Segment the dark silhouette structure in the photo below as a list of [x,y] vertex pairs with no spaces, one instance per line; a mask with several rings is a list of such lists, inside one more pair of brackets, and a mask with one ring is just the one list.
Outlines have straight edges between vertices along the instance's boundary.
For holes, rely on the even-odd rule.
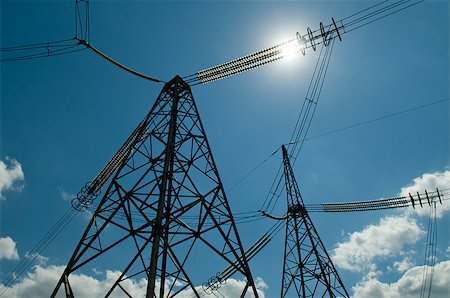
[[287,195],[287,202],[288,210],[286,218],[286,232],[281,293],[281,297],[350,297],[332,262],[306,210],[292,169],[287,151],[284,145],[282,147],[284,168],[285,184]]
[[106,255],[114,256],[115,268],[121,268],[121,273],[104,296],[108,296],[113,292],[131,296],[126,281],[147,279],[146,297],[173,297],[180,293],[187,293],[195,297],[203,296],[208,290],[202,284],[224,267],[232,266],[240,278],[246,280],[246,286],[242,289],[241,298],[250,291],[256,298],[258,295],[231,212],[190,87],[177,75],[165,86],[148,114],[105,168],[77,199],[73,204],[76,209],[83,210],[93,201],[92,196],[108,178],[112,178],[53,293],[53,298],[63,286],[66,297],[75,297],[70,282],[70,275],[88,266],[93,269],[96,263],[101,265]]

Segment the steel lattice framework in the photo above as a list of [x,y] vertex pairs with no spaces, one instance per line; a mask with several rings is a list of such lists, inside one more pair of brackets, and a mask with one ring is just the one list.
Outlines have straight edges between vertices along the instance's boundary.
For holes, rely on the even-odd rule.
[[286,220],[286,232],[281,293],[281,297],[350,297],[332,262],[306,210],[290,163],[288,154],[284,144],[282,147],[286,191],[287,193],[288,212]]
[[[241,278],[248,282],[242,290],[241,297],[250,291],[256,298],[258,295],[231,212],[190,87],[178,76],[166,84],[149,113],[121,148],[120,164],[104,194],[53,293],[53,298],[63,286],[67,297],[74,297],[74,293],[70,284],[70,275],[88,265],[101,260],[109,253],[121,264],[121,273],[104,296],[116,293],[130,296],[127,286],[130,278],[148,280],[146,297],[172,297],[181,293],[196,297],[202,296],[208,289],[200,285],[225,266],[232,266]],[[82,205],[89,202],[78,202]],[[199,266],[203,261],[204,267]]]

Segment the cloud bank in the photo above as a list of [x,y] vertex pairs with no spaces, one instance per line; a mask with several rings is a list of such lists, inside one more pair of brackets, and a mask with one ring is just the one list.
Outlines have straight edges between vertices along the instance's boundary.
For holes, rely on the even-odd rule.
[[[381,282],[375,277],[369,275],[355,286],[353,288],[354,298],[392,298],[415,297],[420,297],[424,266],[417,266],[410,269],[397,281],[393,283],[385,283]],[[430,297],[437,298],[446,298],[450,297],[450,261],[444,261],[434,265],[434,274]]]
[[[418,242],[426,233],[424,229],[418,222],[421,216],[427,216],[431,213],[428,205],[424,205],[424,209],[416,206],[416,209],[410,208],[403,210],[394,216],[385,216],[377,223],[366,226],[362,230],[351,233],[346,241],[337,244],[332,254],[332,259],[337,266],[348,271],[364,273],[365,277],[353,288],[354,297],[384,297],[388,298],[407,297],[419,297],[423,279],[423,266],[415,266],[411,256],[415,254],[411,247]],[[426,190],[432,192],[437,188],[442,191],[450,187],[450,171],[447,170],[443,172],[426,173],[419,177],[413,179],[411,184],[401,188],[400,196],[405,196],[418,192],[422,193]],[[450,297],[450,260],[444,260],[434,266],[434,276],[431,297]],[[387,267],[388,272],[393,268],[403,274],[398,281],[391,283],[385,283],[379,280],[383,272],[377,270],[377,262],[391,259],[393,265]],[[443,200],[441,206],[438,202],[436,210],[436,215],[439,219],[450,211],[450,200]],[[394,261],[393,257],[402,256],[402,260]]]
[[336,265],[344,269],[354,272],[362,272],[371,268],[374,261],[378,259],[385,258],[391,256],[402,254],[406,245],[415,243],[426,233],[420,227],[415,220],[404,216],[398,217],[392,216],[382,218],[377,224],[366,226],[363,230],[352,233],[349,237],[348,241],[342,243],[338,243],[337,247],[333,250],[333,260]]
[[[49,297],[64,270],[64,266],[58,266],[52,265],[45,267],[38,264],[22,280],[8,288],[6,293],[7,297],[18,298],[32,297],[39,298]],[[96,278],[83,274],[71,274],[70,281],[76,297],[86,298],[95,297],[103,297],[122,273],[119,271],[108,270],[105,272],[100,272],[96,271],[96,274],[104,277]],[[221,297],[221,295],[227,298],[239,297],[245,285],[245,281],[231,278],[219,289],[220,294],[215,291],[216,296]],[[145,297],[147,283],[146,279],[137,280],[129,279],[121,283],[124,289],[134,297]],[[268,288],[266,284],[261,278],[257,278],[255,282],[258,289],[258,293],[261,298],[264,298],[264,290]],[[176,296],[182,298],[192,297],[191,291],[183,291]],[[124,293],[118,288],[110,297],[123,297]],[[195,288],[202,293],[202,287],[199,286]],[[250,292],[244,297],[254,297]],[[63,292],[62,288],[58,294],[62,297]],[[0,287],[0,292],[5,288]]]

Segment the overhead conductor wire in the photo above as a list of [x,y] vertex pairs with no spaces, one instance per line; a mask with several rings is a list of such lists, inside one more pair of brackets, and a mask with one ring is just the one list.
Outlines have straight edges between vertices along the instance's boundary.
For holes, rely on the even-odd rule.
[[0,49],[0,62],[10,62],[51,57],[74,53],[88,49],[113,65],[133,75],[149,81],[158,83],[165,82],[137,71],[111,58],[95,47],[90,42],[90,17],[89,0],[75,0],[75,36],[71,39],[66,39],[48,42],[25,45],[21,46],[6,47]]
[[70,207],[63,215],[50,229],[32,249],[28,253],[19,263],[15,268],[1,283],[0,292],[0,296],[3,296],[12,284],[21,277],[42,254],[42,253],[78,214],[76,210]]
[[[329,63],[334,44],[334,40],[333,38],[330,47],[322,46],[317,63],[304,100],[289,143],[293,145],[289,147],[289,153],[293,159],[293,165],[297,157],[304,142],[297,142],[305,139],[313,118],[321,92]],[[283,187],[283,167],[281,164],[280,166],[271,187],[262,205],[261,210],[269,213],[273,211],[281,194]]]
[[[436,206],[437,200],[435,196],[431,196],[431,205],[430,209],[428,226],[425,253],[425,257],[422,275],[422,282],[420,296],[422,298],[431,297],[431,292],[436,261],[437,237],[437,223]],[[428,200],[429,195],[430,194],[426,194]]]
[[360,28],[394,14],[423,2],[425,0],[402,0],[394,2],[385,1],[378,3],[342,19],[338,21],[332,20],[331,24],[325,25],[321,22],[319,28],[314,31],[307,27],[307,32],[302,35],[297,32],[297,37],[282,42],[270,47],[215,66],[200,70],[183,78],[191,85],[206,84],[254,69],[279,60],[285,57],[285,51],[286,47],[295,48],[295,52],[305,54],[307,48],[311,48],[315,51],[318,45],[323,43],[327,45],[330,33],[335,33],[339,39],[345,34]]
[[[380,121],[395,117],[400,115],[429,107],[438,104],[450,101],[450,98],[445,98],[437,100],[424,104],[416,106],[393,113],[385,115],[368,120],[356,123],[343,127],[324,132],[304,139],[304,142],[323,137],[340,132],[369,124]],[[269,160],[274,157],[281,147],[280,147],[272,153],[261,162],[250,170],[229,188],[227,189],[227,193],[233,191],[238,185],[242,183]],[[248,213],[258,213],[258,211],[252,211],[254,212],[247,211],[249,212],[242,212],[243,214]],[[292,142],[288,144],[295,143]]]

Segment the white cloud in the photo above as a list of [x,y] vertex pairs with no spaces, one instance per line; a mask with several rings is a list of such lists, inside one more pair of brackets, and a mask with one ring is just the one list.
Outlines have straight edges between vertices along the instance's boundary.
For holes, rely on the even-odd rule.
[[[337,266],[350,271],[357,272],[362,272],[370,270],[370,266],[378,259],[385,259],[393,256],[404,255],[406,245],[410,245],[416,243],[425,233],[412,215],[417,214],[422,216],[429,215],[429,208],[421,208],[416,206],[416,209],[409,208],[400,215],[381,218],[379,223],[364,227],[361,231],[357,231],[350,234],[348,240],[337,245],[333,252],[333,259]],[[450,171],[447,170],[443,172],[425,173],[420,177],[414,178],[412,184],[401,188],[400,196],[408,196],[409,193],[414,194],[418,191],[422,194],[425,190],[432,192],[437,188],[441,190],[450,188]],[[404,258],[403,260],[394,262],[393,265],[399,272],[404,272],[414,266],[410,258]],[[438,205],[436,209],[437,217],[441,217],[445,212],[450,211],[450,200],[443,200],[443,205]]]
[[336,265],[344,269],[355,272],[361,272],[369,269],[375,259],[379,258],[383,258],[404,253],[403,250],[406,245],[415,243],[424,233],[415,220],[405,216],[396,217],[392,216],[381,218],[378,224],[366,226],[361,232],[358,231],[350,234],[348,241],[342,243],[338,243],[337,247],[334,249],[332,258]]
[[[230,298],[235,297],[239,297],[245,287],[246,281],[233,279],[232,278],[227,280],[225,284],[217,291],[225,297]],[[258,291],[259,297],[264,298],[264,290],[268,288],[267,284],[259,277],[255,279],[255,285]],[[245,297],[254,297],[252,290],[249,288]],[[189,295],[185,297],[190,297]],[[221,295],[216,295],[219,296]]]
[[49,260],[49,258],[41,255],[37,253],[32,253],[31,255],[28,251],[27,253],[26,251],[25,256],[28,259],[33,259],[33,261],[42,266],[45,266]]
[[[419,297],[421,291],[423,276],[423,266],[417,266],[408,270],[398,281],[391,283],[384,283],[378,280],[376,276],[369,276],[355,286],[353,288],[354,297],[357,298],[361,297],[368,298],[390,298],[413,297]],[[446,298],[450,297],[450,261],[444,261],[434,266],[434,273],[430,297],[437,298]]]
[[1,193],[6,190],[15,190],[13,189],[19,190],[22,188],[18,187],[14,187],[15,182],[24,181],[24,175],[21,164],[17,160],[6,157],[6,159],[9,164],[9,166],[4,162],[0,160],[0,199],[4,198]]
[[393,266],[398,270],[396,271],[402,272],[402,273],[408,270],[414,266],[414,265],[410,258],[408,257],[407,257],[403,259],[404,260],[394,262]]
[[3,259],[14,260],[18,260],[19,258],[18,252],[16,247],[16,243],[11,237],[7,236],[7,237],[0,238],[0,260]]
[[[24,279],[7,289],[6,295],[13,298],[30,297],[40,298],[41,297],[49,297],[64,270],[64,266],[57,266],[53,265],[45,267],[38,265],[33,268],[33,271],[28,273]],[[98,279],[82,274],[71,274],[70,279],[71,285],[75,293],[76,297],[100,297],[105,296],[106,292],[117,279],[122,272],[108,270],[103,274],[99,274]],[[147,283],[147,279],[134,280],[128,279],[120,284],[130,293],[132,297],[145,297]],[[245,285],[244,281],[231,278],[219,289],[220,293],[226,298],[238,297]],[[264,290],[268,287],[261,278],[255,280],[260,297],[264,298]],[[177,297],[183,298],[192,297],[191,292],[183,291]],[[109,297],[123,297],[124,293],[119,289]],[[202,292],[202,287],[199,286],[195,288]],[[63,297],[63,289],[58,293]],[[250,294],[245,297],[254,297]],[[0,293],[2,288],[0,285]]]
[[[425,173],[420,177],[414,178],[412,183],[409,185],[401,188],[400,196],[408,196],[410,192],[414,197],[417,192],[424,193],[426,189],[429,192],[435,191],[437,187],[440,191],[450,188],[450,171],[447,170],[443,172]],[[450,200],[443,200],[442,205],[438,204],[436,210],[436,216],[439,218],[443,216],[443,214],[450,211]],[[421,216],[429,216],[429,208],[421,208],[417,206],[415,209],[409,208],[408,211],[410,212],[414,212]],[[425,202],[426,202],[426,198],[422,198]],[[428,205],[425,203],[426,207]]]

